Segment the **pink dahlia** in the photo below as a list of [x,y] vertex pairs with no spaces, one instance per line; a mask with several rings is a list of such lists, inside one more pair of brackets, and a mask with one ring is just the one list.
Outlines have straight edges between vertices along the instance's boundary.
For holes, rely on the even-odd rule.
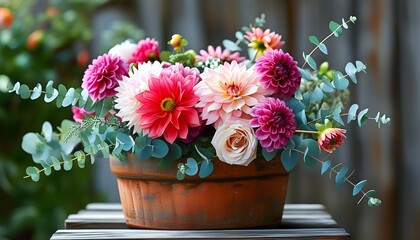
[[103,99],[107,97],[113,97],[116,93],[115,89],[118,85],[118,81],[128,74],[128,64],[119,57],[114,55],[105,54],[93,60],[92,64],[88,66],[88,69],[84,72],[82,87],[88,91],[89,95],[94,101],[98,101]]
[[76,107],[72,107],[73,119],[77,122],[82,122],[83,120],[83,116],[93,116],[96,114],[93,112],[89,112],[87,111],[83,108]]
[[265,53],[262,57],[258,58],[255,65],[254,65],[259,76],[261,82],[263,86],[269,90],[274,93],[274,97],[285,99],[292,97],[299,87],[301,80],[301,75],[298,69],[297,64],[289,54],[285,53],[281,50],[270,50]]
[[152,138],[157,138],[163,135],[167,142],[172,143],[178,138],[183,139],[187,139],[189,128],[200,126],[200,121],[197,110],[195,106],[199,98],[195,95],[193,90],[194,84],[194,77],[190,75],[185,78],[180,74],[167,75],[163,73],[158,77],[152,76],[149,82],[149,90],[139,93],[136,97],[140,103],[140,107],[136,112],[140,117],[140,126],[143,130],[144,134],[148,134]]
[[202,81],[197,84],[194,89],[200,100],[196,107],[202,108],[202,119],[207,121],[207,125],[214,124],[216,129],[225,121],[234,118],[248,118],[251,108],[263,100],[267,92],[258,80],[258,74],[252,69],[247,69],[245,65],[239,64],[235,61],[231,63],[226,62],[215,69],[206,68],[201,75]]
[[209,45],[207,51],[203,50],[200,50],[200,55],[197,55],[196,58],[197,61],[206,62],[206,61],[209,57],[214,58],[218,58],[223,62],[230,62],[235,61],[239,63],[245,60],[245,57],[241,57],[239,52],[236,52],[232,54],[229,50],[225,49],[222,52],[222,48],[218,45],[215,49],[213,46]]
[[200,73],[198,69],[194,67],[193,68],[187,67],[180,63],[176,63],[173,65],[171,65],[163,69],[163,72],[166,74],[172,75],[173,74],[180,73],[184,78],[190,75],[194,77],[194,84],[198,83],[201,79],[200,77]]
[[132,54],[129,63],[142,63],[150,61],[160,60],[160,55],[158,42],[154,39],[147,38],[138,42],[137,47]]
[[267,50],[272,49],[278,49],[282,46],[283,46],[285,42],[281,40],[282,36],[270,31],[270,29],[266,29],[264,32],[261,28],[252,28],[252,32],[246,32],[245,38],[250,41],[249,45],[248,46],[256,50],[261,54]]
[[319,147],[329,153],[331,153],[344,142],[345,135],[346,131],[345,129],[335,128],[328,128],[321,132],[321,133],[318,137],[318,143]]
[[288,108],[284,102],[276,98],[269,97],[251,109],[251,114],[254,118],[250,122],[251,127],[257,128],[255,133],[260,142],[261,146],[270,152],[284,147],[289,141],[293,137],[296,127],[294,116],[291,109]]

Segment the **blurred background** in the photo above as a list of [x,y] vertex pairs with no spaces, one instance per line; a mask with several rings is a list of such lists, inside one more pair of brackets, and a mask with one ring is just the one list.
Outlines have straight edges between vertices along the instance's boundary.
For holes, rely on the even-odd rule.
[[[352,100],[364,108],[369,108],[372,115],[379,111],[392,117],[391,124],[377,128],[372,122],[362,128],[350,124],[345,146],[335,153],[335,158],[356,170],[352,178],[357,180],[368,179],[367,188],[375,189],[384,203],[379,207],[368,207],[364,204],[357,205],[358,198],[351,197],[352,186],[345,185],[337,189],[328,176],[321,176],[319,167],[306,170],[302,163],[291,174],[288,193],[288,203],[323,203],[337,222],[350,233],[353,239],[418,239],[420,231],[420,143],[418,123],[420,118],[420,67],[416,58],[420,53],[420,21],[417,16],[420,11],[420,2],[415,0],[352,0],[228,0],[171,0],[138,1],[75,0],[71,1],[49,0],[0,0],[0,7],[9,8],[14,18],[12,22],[3,8],[0,12],[0,90],[4,81],[21,82],[33,86],[38,82],[46,83],[49,79],[75,87],[80,86],[84,70],[94,57],[107,51],[110,47],[126,38],[138,39],[147,36],[157,39],[163,49],[173,33],[180,33],[189,40],[189,47],[197,51],[209,45],[222,45],[222,39],[234,39],[235,31],[250,23],[262,13],[266,13],[267,27],[283,36],[286,43],[283,48],[302,63],[302,51],[308,53],[313,47],[308,40],[309,34],[321,38],[329,34],[328,24],[330,20],[339,21],[352,15],[358,18],[356,25],[351,25],[339,39],[333,38],[327,42],[329,56],[315,55],[318,62],[329,61],[330,68],[343,70],[347,62],[363,61],[368,67],[368,74],[359,74],[359,84],[352,87]],[[70,109],[56,109],[54,105],[48,106],[41,101],[22,101],[17,97],[0,91],[0,239],[48,239],[58,228],[62,228],[65,217],[84,207],[86,203],[96,201],[119,201],[115,179],[110,173],[106,159],[80,170],[76,168],[66,173],[57,173],[36,183],[22,178],[32,159],[20,149],[21,137],[28,131],[40,131],[43,122],[47,120],[56,125],[64,119],[72,117]]]

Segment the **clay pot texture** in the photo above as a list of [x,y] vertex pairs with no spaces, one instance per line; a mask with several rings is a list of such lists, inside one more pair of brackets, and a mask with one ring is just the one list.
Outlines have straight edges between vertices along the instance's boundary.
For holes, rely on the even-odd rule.
[[[288,174],[284,169],[279,159],[268,161],[262,159],[256,159],[247,166],[230,165],[213,158],[214,170],[210,176],[203,178],[186,176],[184,180],[180,181],[176,179],[178,161],[174,162],[173,166],[168,168],[160,167],[157,159],[141,160],[136,159],[135,155],[130,154],[127,161],[122,162],[114,157],[110,157],[111,170],[117,177],[120,197],[127,225],[134,228],[163,229],[220,229],[253,228],[274,226],[280,223],[282,216],[287,190]],[[184,158],[180,162],[186,162]]]

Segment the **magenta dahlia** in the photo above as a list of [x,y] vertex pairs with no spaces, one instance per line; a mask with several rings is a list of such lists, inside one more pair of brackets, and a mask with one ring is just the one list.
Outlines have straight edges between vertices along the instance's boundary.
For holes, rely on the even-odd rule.
[[287,107],[285,103],[279,99],[275,98],[269,97],[251,109],[251,114],[254,118],[250,122],[251,127],[258,129],[255,132],[256,136],[259,140],[262,147],[266,148],[266,150],[270,152],[284,147],[289,141],[293,137],[296,127],[294,116],[291,109]]
[[152,62],[156,60],[160,60],[160,55],[158,42],[155,39],[147,38],[138,42],[137,47],[134,52],[133,52],[129,61],[130,65],[132,63],[144,63],[150,61]]
[[88,68],[85,72],[82,81],[82,87],[88,91],[89,95],[94,101],[98,101],[103,99],[107,97],[113,97],[116,93],[115,89],[118,85],[118,81],[128,74],[128,65],[126,62],[116,55],[105,54],[93,60],[92,64],[88,66]]
[[298,69],[297,64],[289,54],[285,53],[281,50],[267,50],[263,57],[258,58],[254,66],[259,76],[260,81],[264,87],[273,92],[274,96],[280,98],[284,99],[288,99],[292,97],[299,87],[301,80],[301,75]]

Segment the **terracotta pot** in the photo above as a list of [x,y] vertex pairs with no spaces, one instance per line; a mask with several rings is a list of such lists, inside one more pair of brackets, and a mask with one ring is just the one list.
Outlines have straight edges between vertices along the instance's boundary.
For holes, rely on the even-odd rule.
[[[276,225],[281,222],[287,189],[288,175],[278,158],[269,162],[262,159],[256,159],[246,167],[226,164],[217,159],[213,160],[214,166],[214,172],[204,179],[186,176],[185,180],[180,181],[176,179],[178,161],[174,163],[173,167],[167,168],[158,167],[157,160],[147,160],[141,161],[130,155],[128,161],[122,162],[115,158],[110,158],[111,171],[117,175],[118,186],[122,205],[127,225],[136,228],[165,229],[222,229],[266,227]],[[180,162],[186,162],[184,158]]]

